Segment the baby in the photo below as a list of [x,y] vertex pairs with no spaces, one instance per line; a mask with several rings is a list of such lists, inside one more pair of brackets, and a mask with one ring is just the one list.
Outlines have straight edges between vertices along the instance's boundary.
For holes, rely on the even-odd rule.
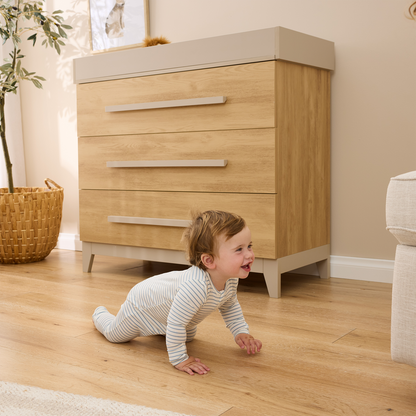
[[116,317],[109,313],[105,307],[101,306],[96,309],[93,315],[93,321],[96,327],[110,342],[119,343],[126,342],[140,336],[165,335],[169,359],[174,368],[189,374],[206,374],[210,369],[198,359],[188,355],[185,343],[191,341],[195,336],[198,324],[215,310],[219,310],[236,343],[250,355],[260,351],[262,343],[250,335],[237,298],[237,288],[239,280],[247,278],[254,260],[250,231],[241,216],[221,211],[207,211],[195,216],[190,225],[185,231],[183,237],[187,247],[188,260],[192,266],[186,270],[170,272],[154,276],[143,281],[132,288]]

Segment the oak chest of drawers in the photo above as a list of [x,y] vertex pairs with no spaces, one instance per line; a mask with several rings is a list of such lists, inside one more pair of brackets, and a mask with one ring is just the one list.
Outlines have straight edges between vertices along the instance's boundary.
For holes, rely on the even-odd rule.
[[74,60],[74,72],[77,85],[79,153],[80,237],[83,242],[84,271],[90,271],[95,253],[177,263],[186,263],[180,238],[193,210],[219,209],[239,213],[251,228],[256,257],[253,271],[264,273],[270,296],[280,297],[280,274],[316,262],[322,278],[329,275],[330,207],[330,71],[333,67],[333,43],[281,28],[273,28],[252,32],[149,48],[121,51]]

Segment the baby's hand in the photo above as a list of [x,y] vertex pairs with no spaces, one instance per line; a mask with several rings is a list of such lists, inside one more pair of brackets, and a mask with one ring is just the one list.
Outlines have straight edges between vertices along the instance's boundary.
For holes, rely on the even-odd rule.
[[186,372],[191,375],[194,375],[194,373],[197,373],[201,375],[206,374],[206,373],[211,370],[199,360],[201,359],[195,358],[190,356],[188,359],[179,364],[174,367],[177,369]]
[[240,333],[235,337],[235,341],[242,349],[246,348],[248,354],[255,354],[256,352],[260,352],[262,345],[261,341],[256,339],[250,335],[245,333]]

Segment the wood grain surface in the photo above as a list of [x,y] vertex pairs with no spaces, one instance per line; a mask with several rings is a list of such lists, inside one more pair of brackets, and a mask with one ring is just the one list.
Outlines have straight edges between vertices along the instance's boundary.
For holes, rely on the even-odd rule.
[[125,259],[96,256],[93,273],[83,274],[81,253],[55,249],[43,262],[20,265],[0,265],[0,379],[43,388],[93,396],[199,416],[354,415],[416,415],[416,368],[391,361],[389,348],[390,330],[391,284],[334,279],[326,280],[311,276],[283,275],[282,299],[269,298],[262,275],[253,274],[239,285],[239,299],[252,334],[263,341],[263,349],[260,354],[249,356],[237,347],[219,315],[215,313],[200,324],[195,340],[188,345],[188,351],[210,365],[211,371],[205,376],[189,376],[174,369],[168,362],[164,336],[138,338],[126,344],[110,344],[93,326],[91,316],[96,306],[105,305],[111,312],[116,313],[131,287],[151,275],[183,267]]

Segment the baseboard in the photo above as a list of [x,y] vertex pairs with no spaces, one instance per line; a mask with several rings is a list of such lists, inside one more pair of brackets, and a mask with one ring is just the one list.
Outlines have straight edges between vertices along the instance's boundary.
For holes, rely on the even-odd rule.
[[[387,283],[393,283],[393,278],[394,260],[384,260],[364,258],[337,256],[330,255],[330,275],[333,277],[356,280],[369,281]],[[82,251],[82,244],[78,235],[65,233],[60,233],[56,248],[78,251]],[[295,272],[300,274],[319,275],[316,264],[312,264],[296,270]]]
[[57,243],[56,248],[69,250],[76,251],[82,251],[82,242],[80,241],[80,237],[78,234],[60,233],[58,238],[58,242]]
[[[392,283],[393,281],[394,260],[384,260],[364,258],[337,256],[330,255],[330,276],[333,277],[355,280],[379,282],[384,283]],[[295,272],[300,274],[319,275],[316,265],[312,264],[296,270]]]
[[369,281],[387,283],[393,283],[394,260],[386,260],[363,258],[336,256],[331,256],[330,264],[331,268],[331,277],[343,278],[357,280]]

